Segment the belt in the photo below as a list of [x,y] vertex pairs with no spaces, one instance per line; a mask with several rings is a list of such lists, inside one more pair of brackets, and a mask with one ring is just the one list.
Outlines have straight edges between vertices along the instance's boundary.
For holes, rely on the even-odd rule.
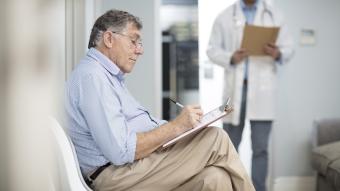
[[91,186],[93,182],[98,176],[101,172],[109,166],[111,165],[110,161],[109,163],[104,164],[106,165],[101,166],[98,168],[90,175],[86,178],[85,179],[86,184],[91,187]]
[[247,79],[244,79],[243,82],[244,85],[247,85],[248,81]]

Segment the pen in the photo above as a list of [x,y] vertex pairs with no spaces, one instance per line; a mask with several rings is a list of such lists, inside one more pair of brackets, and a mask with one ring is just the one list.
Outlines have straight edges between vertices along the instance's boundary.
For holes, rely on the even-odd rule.
[[229,105],[231,98],[230,100],[230,96],[227,100],[226,105]]
[[170,98],[169,99],[178,106],[182,108],[185,107],[183,105],[177,102]]

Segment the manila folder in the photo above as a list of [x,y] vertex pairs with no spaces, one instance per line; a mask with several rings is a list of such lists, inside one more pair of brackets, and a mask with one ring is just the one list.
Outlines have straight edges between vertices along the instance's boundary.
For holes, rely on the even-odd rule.
[[280,28],[278,27],[266,27],[251,25],[245,25],[243,33],[243,37],[241,45],[241,49],[242,48],[246,49],[251,56],[261,56],[265,55],[264,51],[264,47],[267,43],[271,43],[275,44],[275,43],[277,39]]

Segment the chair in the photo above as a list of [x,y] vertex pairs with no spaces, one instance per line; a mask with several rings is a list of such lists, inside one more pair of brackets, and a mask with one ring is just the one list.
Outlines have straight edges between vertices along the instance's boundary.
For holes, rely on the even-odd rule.
[[337,119],[326,119],[318,120],[314,122],[315,138],[315,147],[312,151],[312,165],[317,172],[317,191],[340,191],[340,118]]
[[[57,150],[56,156],[59,156],[58,164],[59,168],[61,167],[65,175],[62,176],[63,180],[66,179],[68,186],[67,190],[76,191],[93,191],[87,185],[84,180],[81,173],[79,165],[74,146],[72,142],[69,137],[64,130],[60,125],[56,119],[51,117],[50,119],[51,123],[50,127],[52,131],[53,137],[55,138],[56,146],[56,152]],[[62,184],[67,184],[63,182]]]

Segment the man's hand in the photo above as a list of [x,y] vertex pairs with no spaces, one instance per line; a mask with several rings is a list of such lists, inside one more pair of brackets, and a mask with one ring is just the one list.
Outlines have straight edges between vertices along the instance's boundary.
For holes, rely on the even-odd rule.
[[246,49],[238,49],[240,50],[236,50],[233,54],[231,60],[231,64],[239,64],[242,60],[248,56],[248,51],[247,53]]
[[179,115],[172,121],[150,131],[137,133],[137,142],[135,156],[135,160],[137,160],[148,156],[163,144],[167,141],[177,136],[182,133],[195,127],[199,121],[203,113],[199,105],[189,105],[184,107]]
[[275,60],[278,60],[280,58],[281,54],[280,50],[279,49],[276,45],[272,43],[269,43],[264,46],[264,50],[265,54],[269,55],[270,56]]
[[202,115],[203,115],[203,111],[202,111],[200,106],[198,105],[188,105],[183,108],[181,112],[172,122],[174,125],[176,131],[179,134],[193,128],[194,127],[198,124],[200,120]]

